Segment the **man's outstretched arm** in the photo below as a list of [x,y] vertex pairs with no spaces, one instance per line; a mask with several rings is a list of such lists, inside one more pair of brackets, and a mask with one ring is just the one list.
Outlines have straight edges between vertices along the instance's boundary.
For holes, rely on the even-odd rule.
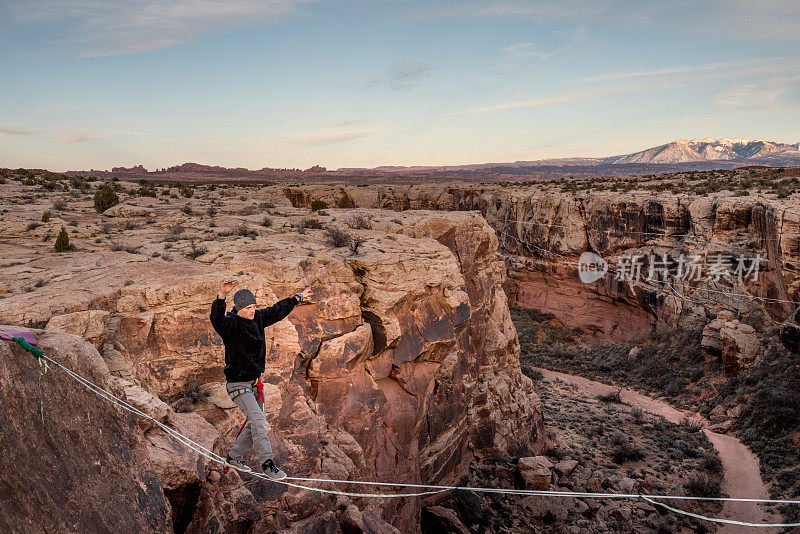
[[292,310],[296,305],[307,301],[313,295],[313,291],[309,288],[302,292],[286,298],[279,301],[272,306],[261,310],[256,310],[255,314],[255,318],[264,327],[271,325],[285,318]]

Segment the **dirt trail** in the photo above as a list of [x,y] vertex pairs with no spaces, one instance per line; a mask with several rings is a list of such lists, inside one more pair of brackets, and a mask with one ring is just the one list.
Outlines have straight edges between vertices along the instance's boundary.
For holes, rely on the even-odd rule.
[[[721,459],[724,473],[721,491],[731,497],[756,498],[768,498],[768,492],[760,476],[759,463],[757,457],[742,443],[734,437],[712,432],[707,429],[709,422],[697,413],[689,411],[681,411],[664,402],[627,388],[622,388],[621,395],[623,402],[633,407],[638,407],[649,413],[662,416],[670,422],[677,423],[686,418],[701,422],[706,427],[703,431],[717,451]],[[780,523],[782,519],[779,515],[772,514],[757,503],[737,502],[725,502],[719,517],[754,523]],[[558,379],[575,386],[583,393],[593,397],[619,390],[619,386],[611,386],[582,377],[539,368],[546,380]],[[720,525],[717,532],[726,534],[758,532],[763,533],[778,533],[784,530],[779,528],[760,528],[729,525]]]

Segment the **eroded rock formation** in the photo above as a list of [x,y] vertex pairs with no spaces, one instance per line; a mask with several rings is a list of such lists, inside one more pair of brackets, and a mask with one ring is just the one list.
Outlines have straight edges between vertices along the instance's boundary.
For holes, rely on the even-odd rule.
[[[718,306],[744,315],[756,308],[763,309],[778,323],[790,316],[797,306],[783,301],[800,299],[800,212],[790,200],[783,200],[771,195],[734,195],[724,192],[703,196],[688,192],[679,194],[648,191],[563,191],[547,184],[517,185],[426,184],[366,187],[322,186],[272,187],[272,198],[288,200],[297,207],[318,199],[331,203],[345,195],[358,207],[377,207],[394,210],[432,209],[447,211],[474,210],[480,212],[496,232],[508,270],[505,287],[510,303],[554,313],[565,326],[580,328],[600,339],[621,340],[647,336],[658,330],[670,330],[681,318],[704,324],[715,317]],[[642,256],[642,280],[649,275],[649,257],[667,257],[673,271],[680,257],[695,258],[707,268],[721,256],[735,268],[738,257],[746,258],[745,268],[751,267],[750,259],[760,255],[757,279],[751,272],[740,284],[736,276],[688,283],[629,282],[610,275],[588,285],[578,278],[578,256],[589,250],[605,258],[611,272],[625,270],[621,257]],[[725,295],[719,291],[764,297],[764,301]]]
[[[7,296],[0,303],[0,317],[12,324],[37,325],[87,338],[83,351],[98,349],[113,384],[138,408],[224,455],[230,446],[242,418],[224,391],[222,342],[209,325],[208,314],[220,280],[234,278],[254,292],[262,306],[309,286],[315,289],[313,303],[296,307],[289,317],[267,329],[266,409],[278,462],[293,475],[347,479],[442,483],[456,482],[472,458],[539,453],[545,445],[538,395],[519,367],[519,347],[503,288],[505,271],[495,234],[478,213],[364,212],[372,228],[352,232],[365,240],[356,253],[327,243],[324,229],[296,230],[302,210],[278,208],[268,235],[205,242],[207,249],[194,260],[166,261],[150,249],[162,250],[163,231],[148,225],[136,234],[144,248],[137,253],[96,248],[36,259],[19,242],[8,250],[14,261],[2,269],[27,277],[53,273],[53,279],[29,293]],[[422,499],[389,500],[376,505],[364,499],[342,500],[255,479],[243,480],[234,472],[221,476],[194,453],[185,451],[150,421],[135,424],[131,418],[127,429],[142,442],[142,454],[158,475],[173,508],[169,512],[178,529],[190,532],[326,528],[347,521],[363,525],[364,531],[391,531],[391,524],[405,532],[419,529]],[[181,224],[190,230],[203,226],[171,208],[150,206],[161,226]],[[345,228],[350,212],[326,217],[326,224]],[[113,218],[139,216],[136,205],[115,209]],[[176,399],[189,395],[191,413],[176,413]],[[218,216],[219,223],[237,224],[241,217]],[[189,243],[175,243],[187,252]]]

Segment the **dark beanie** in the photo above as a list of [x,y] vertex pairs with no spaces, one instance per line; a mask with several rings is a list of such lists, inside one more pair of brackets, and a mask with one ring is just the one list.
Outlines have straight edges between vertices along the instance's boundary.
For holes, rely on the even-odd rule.
[[240,289],[235,293],[233,298],[234,304],[237,310],[240,310],[247,306],[252,304],[256,304],[256,300],[254,294],[250,291],[246,289]]

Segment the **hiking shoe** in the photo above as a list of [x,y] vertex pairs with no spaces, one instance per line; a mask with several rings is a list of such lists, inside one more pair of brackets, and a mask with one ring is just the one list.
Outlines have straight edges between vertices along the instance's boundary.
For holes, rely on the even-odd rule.
[[263,473],[272,479],[277,480],[281,480],[286,478],[287,474],[275,466],[273,459],[267,459],[262,465]]
[[228,456],[226,458],[226,468],[229,466],[239,471],[248,472],[249,474],[253,470],[245,463],[241,460],[235,460]]

